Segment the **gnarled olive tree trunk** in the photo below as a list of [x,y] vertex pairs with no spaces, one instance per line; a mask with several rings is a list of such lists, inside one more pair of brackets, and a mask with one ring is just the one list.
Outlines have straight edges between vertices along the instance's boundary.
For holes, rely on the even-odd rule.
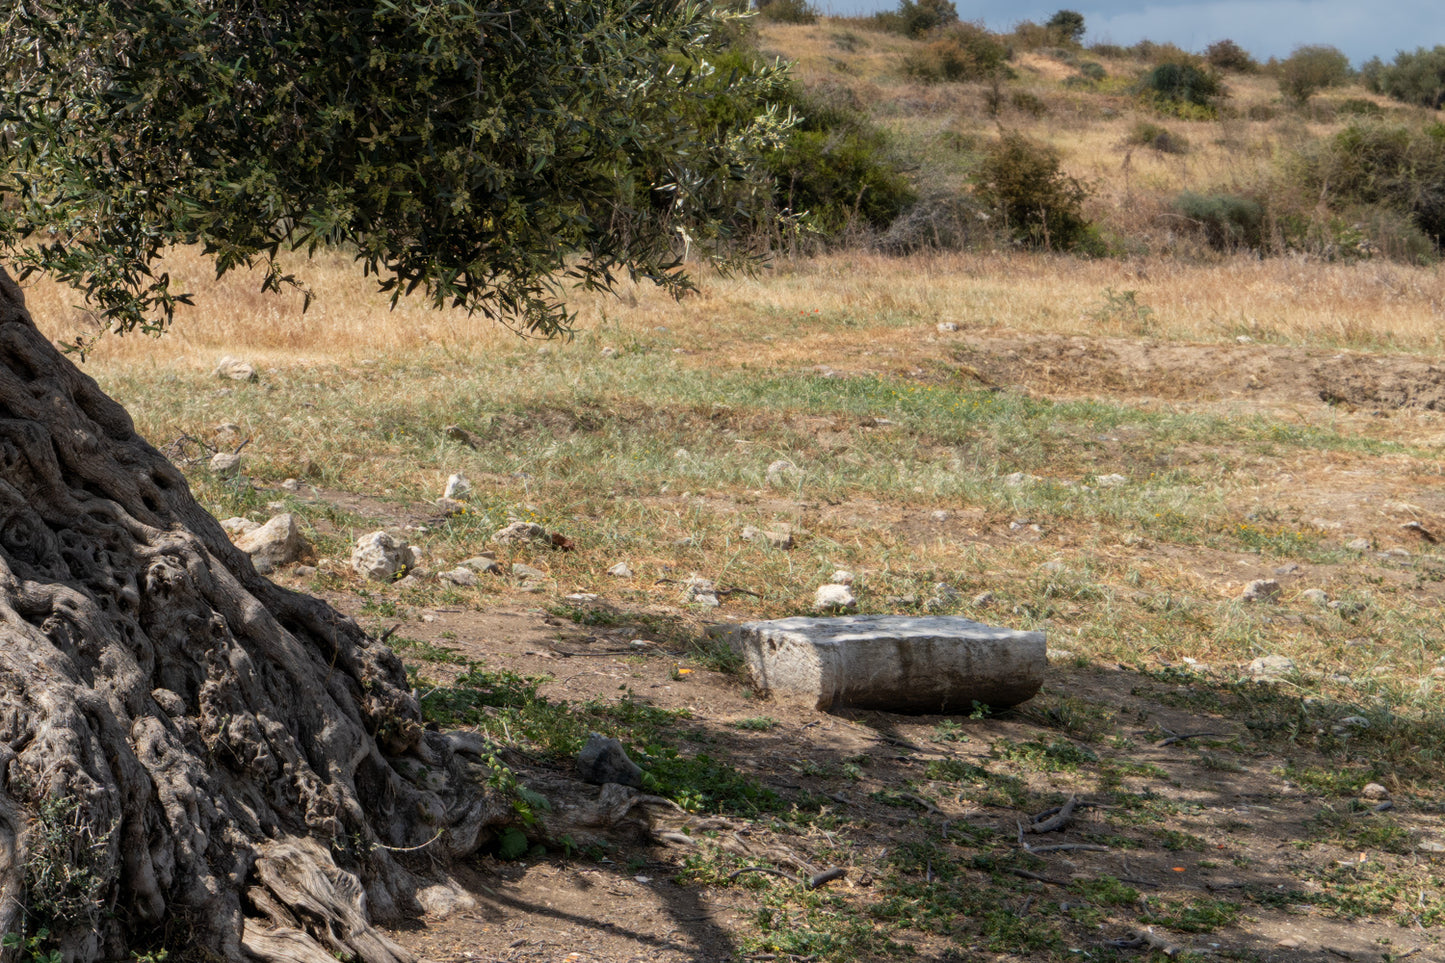
[[31,933],[46,925],[68,960],[121,959],[167,932],[224,958],[393,961],[407,956],[370,925],[414,910],[419,869],[474,851],[508,815],[511,806],[486,794],[464,740],[425,730],[398,658],[348,619],[316,599],[286,591],[262,578],[191,495],[181,473],[135,432],[128,414],[36,331],[17,285],[0,270],[0,933]]

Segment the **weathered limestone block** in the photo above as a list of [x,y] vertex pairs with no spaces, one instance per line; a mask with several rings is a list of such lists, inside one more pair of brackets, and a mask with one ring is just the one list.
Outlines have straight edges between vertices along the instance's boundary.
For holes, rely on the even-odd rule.
[[968,712],[976,702],[999,708],[1020,704],[1038,693],[1047,661],[1044,633],[993,627],[957,617],[860,615],[829,618],[795,618],[741,624],[731,632],[731,641],[745,659],[754,685],[779,697],[805,699],[821,709],[851,707],[903,712]]

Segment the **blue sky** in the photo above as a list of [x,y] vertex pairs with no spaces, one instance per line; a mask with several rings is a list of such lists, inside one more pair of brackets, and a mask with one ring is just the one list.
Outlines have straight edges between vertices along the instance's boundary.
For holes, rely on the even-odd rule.
[[[1301,44],[1330,44],[1344,51],[1356,65],[1376,54],[1388,62],[1399,51],[1445,44],[1445,0],[1182,0],[1081,0],[1074,2],[1055,0],[1046,3],[974,2],[954,0],[962,19],[983,21],[990,29],[1005,30],[1022,19],[1044,22],[1062,7],[1083,13],[1087,28],[1086,43],[1108,42],[1129,45],[1141,39],[1174,43],[1189,50],[1200,50],[1218,39],[1231,38],[1261,59],[1286,56]],[[813,0],[821,12],[848,15],[897,8],[897,0]]]

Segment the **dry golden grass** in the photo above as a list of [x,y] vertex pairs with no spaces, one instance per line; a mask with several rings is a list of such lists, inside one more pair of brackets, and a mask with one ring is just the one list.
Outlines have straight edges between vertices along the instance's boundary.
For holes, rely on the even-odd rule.
[[[1017,253],[973,253],[901,259],[854,251],[803,261],[779,261],[755,277],[701,276],[699,293],[678,303],[652,287],[625,286],[616,297],[589,295],[576,300],[579,334],[606,339],[668,327],[680,344],[732,345],[732,363],[755,363],[788,352],[806,358],[812,345],[843,341],[863,345],[916,337],[941,321],[965,328],[1224,343],[1245,335],[1257,340],[1358,349],[1439,352],[1445,327],[1445,279],[1438,270],[1378,262],[1327,264],[1298,259],[1227,258],[1204,264],[1170,259],[1096,260]],[[178,252],[168,263],[197,292],[196,308],[181,310],[171,334],[158,340],[136,336],[104,339],[89,364],[210,368],[221,354],[243,354],[261,365],[280,366],[445,352],[462,356],[536,350],[534,345],[498,325],[454,311],[433,311],[419,300],[404,300],[394,311],[344,256],[326,256],[304,267],[318,298],[303,316],[299,297],[262,295],[258,277],[234,274],[217,283],[195,252]],[[78,329],[73,293],[47,281],[36,281],[26,291],[33,313],[46,332],[58,339]],[[1130,292],[1137,311],[1118,301]]]

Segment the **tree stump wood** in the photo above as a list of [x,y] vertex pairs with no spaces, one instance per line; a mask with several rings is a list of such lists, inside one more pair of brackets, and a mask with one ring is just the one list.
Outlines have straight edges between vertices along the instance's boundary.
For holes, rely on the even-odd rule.
[[513,815],[509,802],[485,791],[480,741],[426,730],[397,656],[327,604],[264,580],[192,496],[181,473],[136,433],[129,415],[36,330],[14,281],[0,269],[0,933],[26,934],[46,925],[66,960],[121,959],[176,939],[212,958],[383,963],[409,958],[371,924],[414,913],[427,869],[473,852]]

